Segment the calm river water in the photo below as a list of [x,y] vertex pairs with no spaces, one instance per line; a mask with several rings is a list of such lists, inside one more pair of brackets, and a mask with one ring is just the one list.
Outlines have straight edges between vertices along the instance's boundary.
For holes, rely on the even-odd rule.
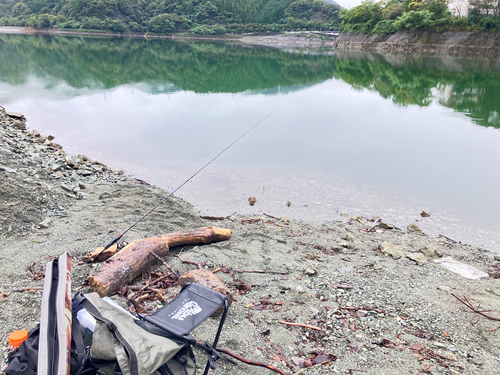
[[[180,191],[178,195],[192,202],[199,211],[213,215],[228,215],[232,213],[266,213],[320,221],[342,219],[339,213],[377,215],[402,227],[414,222],[432,235],[440,234],[500,252],[500,60],[474,56],[462,57],[410,54],[382,54],[343,51],[309,53],[291,52],[255,47],[210,43],[185,43],[162,40],[0,35],[0,103],[9,110],[26,114],[29,128],[51,135],[72,154],[84,154],[130,173],[153,184],[171,189],[175,188],[240,135],[276,109],[275,113],[240,141]],[[257,204],[251,208],[246,200],[251,196],[257,197]],[[431,211],[431,218],[420,218],[421,210]]]

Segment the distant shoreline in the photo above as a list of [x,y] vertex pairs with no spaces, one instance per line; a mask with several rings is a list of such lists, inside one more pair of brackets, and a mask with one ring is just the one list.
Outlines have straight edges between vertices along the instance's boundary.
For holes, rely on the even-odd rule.
[[48,28],[37,28],[6,26],[0,26],[0,34],[55,35],[73,35],[134,38],[155,38],[177,40],[221,41],[251,45],[255,45],[281,49],[312,50],[332,51],[337,50],[361,50],[383,52],[425,53],[434,52],[446,54],[469,55],[483,55],[496,56],[500,55],[500,33],[458,32],[416,32],[400,31],[393,34],[374,34],[369,36],[365,34],[351,34],[341,33],[337,38],[325,37],[310,33],[296,34],[284,34],[280,33],[244,35],[225,34],[216,36],[194,35],[185,33],[166,35],[103,32],[93,31],[83,31]]
[[155,38],[177,40],[223,41],[228,42],[266,46],[275,48],[318,49],[322,47],[332,48],[333,39],[322,40],[318,35],[312,34],[286,34],[276,33],[270,34],[238,35],[226,34],[215,36],[184,34],[158,35],[152,34],[120,33],[116,33],[105,31],[101,32],[68,30],[51,28],[37,28],[6,26],[0,26],[0,34],[20,34],[33,35],[37,34],[46,35],[73,35],[134,38]]

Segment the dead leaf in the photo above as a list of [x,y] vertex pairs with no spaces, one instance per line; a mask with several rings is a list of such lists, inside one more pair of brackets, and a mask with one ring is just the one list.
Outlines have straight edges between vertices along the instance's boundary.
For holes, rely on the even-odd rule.
[[419,352],[425,349],[425,348],[422,344],[418,343],[416,343],[411,346],[412,351],[413,350]]

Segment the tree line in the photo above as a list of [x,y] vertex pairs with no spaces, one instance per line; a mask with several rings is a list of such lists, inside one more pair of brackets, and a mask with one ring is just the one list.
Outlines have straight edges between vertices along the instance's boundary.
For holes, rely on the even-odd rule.
[[341,14],[342,20],[340,29],[346,33],[387,34],[402,30],[419,31],[500,31],[500,1],[496,0],[391,0],[387,1],[367,1]]
[[198,34],[216,34],[250,32],[276,32],[301,29],[310,30],[338,30],[341,21],[340,16],[341,6],[329,3],[324,0],[0,0],[0,26],[15,26],[91,30],[103,30],[117,32],[167,34],[177,32],[188,32]]

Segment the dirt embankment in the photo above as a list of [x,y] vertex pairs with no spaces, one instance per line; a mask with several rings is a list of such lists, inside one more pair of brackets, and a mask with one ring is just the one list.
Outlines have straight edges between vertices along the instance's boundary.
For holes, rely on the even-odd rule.
[[[494,317],[500,317],[500,269],[498,260],[484,250],[442,237],[433,238],[421,232],[415,225],[398,229],[376,218],[352,217],[319,225],[281,217],[237,215],[218,221],[204,219],[185,201],[173,197],[126,235],[126,240],[212,225],[233,230],[230,241],[182,248],[182,258],[198,262],[221,277],[237,298],[230,309],[219,345],[249,359],[273,364],[289,374],[301,372],[301,366],[314,364],[318,357],[331,359],[329,363],[304,369],[303,375],[338,374],[500,374],[500,335],[492,331],[500,323],[478,315],[471,324],[472,315],[460,310],[464,307],[452,294],[466,296]],[[141,184],[136,180],[86,157],[69,155],[50,139],[26,128],[23,118],[9,116],[0,108],[0,342],[5,359],[8,334],[15,329],[31,329],[39,319],[44,267],[47,261],[68,250],[73,262],[72,290],[90,291],[85,281],[90,272],[97,273],[100,266],[80,262],[83,254],[107,243],[167,194],[165,190]],[[443,267],[433,260],[452,257],[462,263],[490,273],[479,279],[468,279]],[[154,311],[179,291],[176,285],[160,285],[155,293],[140,301],[147,313]],[[270,370],[239,364],[235,366],[218,362],[217,375],[273,374]],[[136,286],[143,285],[160,272],[169,272],[162,263],[151,263],[151,267],[133,282]],[[208,328],[195,330],[194,337],[201,341],[209,341],[215,332],[218,320],[209,320]],[[164,258],[173,270],[183,273],[196,267],[170,255]],[[126,308],[130,308],[125,299],[117,295],[112,298]],[[197,353],[198,362],[203,365],[205,353]],[[181,249],[172,248],[170,254],[179,254]],[[300,324],[293,327],[282,322]]]
[[339,49],[369,49],[383,51],[428,52],[458,53],[463,54],[479,54],[496,55],[500,54],[500,33],[451,32],[436,33],[424,32],[420,33],[403,31],[392,34],[376,34],[369,36],[365,34],[349,34],[341,33],[333,43],[333,47]]

